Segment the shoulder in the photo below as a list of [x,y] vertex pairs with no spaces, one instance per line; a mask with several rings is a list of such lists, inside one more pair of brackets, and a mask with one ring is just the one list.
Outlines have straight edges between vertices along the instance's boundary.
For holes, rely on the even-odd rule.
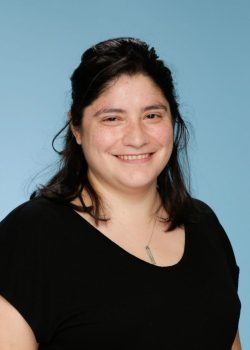
[[201,237],[212,243],[217,246],[219,246],[228,251],[232,250],[231,244],[229,238],[222,225],[217,215],[212,207],[206,203],[198,199],[193,199],[193,206],[195,214],[195,218],[191,224],[192,231],[197,233]]
[[59,218],[63,216],[60,209],[62,206],[43,197],[38,197],[23,203],[15,208],[1,221],[0,226],[0,294],[14,306],[29,324],[38,339],[43,341],[44,337],[50,336],[50,328],[51,322],[55,322],[56,315],[52,316],[42,307],[52,299],[52,293],[49,298],[46,292],[46,288],[51,291],[57,288],[56,282],[61,270],[61,265],[66,266],[67,260],[60,259],[61,247],[65,253],[68,245],[64,239],[60,244],[59,239],[63,235]]
[[186,219],[185,225],[188,227],[192,227],[192,230],[198,229],[202,226],[204,225],[206,226],[212,224],[218,225],[218,219],[213,209],[208,204],[201,200],[197,198],[191,197],[184,208],[185,212],[184,217],[185,215]]
[[223,244],[228,246],[229,242],[229,239],[214,209],[209,205],[203,201],[194,197],[192,200],[192,205],[190,215],[192,217],[191,224],[192,230],[205,237],[205,235],[208,239],[218,243],[219,242]]
[[20,205],[10,212],[0,223],[0,263],[5,264],[12,258],[21,264],[27,264],[30,269],[31,265],[38,266],[44,264],[45,255],[47,263],[53,262],[56,255],[59,242],[60,242],[60,247],[65,248],[71,239],[70,230],[70,223],[65,216],[64,206],[60,204],[44,198],[37,198],[28,201]]
[[205,215],[210,214],[214,212],[212,208],[205,202],[197,198],[192,198],[192,202],[194,206],[194,208],[198,210],[202,215]]
[[190,211],[190,216],[194,219],[190,221],[201,224],[205,222],[209,222],[218,224],[219,222],[218,218],[213,208],[205,202],[201,200],[196,198],[192,198],[192,205]]
[[202,201],[197,199],[193,199],[194,206],[197,214],[197,220],[192,223],[192,228],[193,232],[195,232],[204,239],[222,252],[226,257],[232,267],[236,266],[236,262],[233,248],[229,237],[216,214],[214,210],[206,203]]
[[19,205],[12,210],[0,223],[2,225],[13,220],[16,221],[17,219],[19,223],[23,221],[29,220],[33,220],[37,219],[42,216],[44,218],[47,216],[55,214],[58,210],[58,204],[44,197],[39,197],[32,199],[25,202]]
[[21,204],[12,210],[0,223],[0,234],[3,235],[6,233],[9,235],[14,235],[18,233],[18,232],[22,232],[22,234],[29,235],[29,233],[40,232],[38,231],[47,232],[46,228],[56,226],[60,220],[64,216],[60,213],[63,209],[63,205],[50,200],[43,197],[38,197],[27,201]]

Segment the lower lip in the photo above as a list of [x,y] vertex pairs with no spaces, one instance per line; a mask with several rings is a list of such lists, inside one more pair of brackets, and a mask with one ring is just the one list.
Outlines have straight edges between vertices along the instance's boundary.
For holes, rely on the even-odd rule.
[[151,154],[146,158],[139,159],[127,160],[123,159],[116,156],[115,157],[120,161],[124,163],[131,164],[143,164],[149,162],[151,159],[153,154]]

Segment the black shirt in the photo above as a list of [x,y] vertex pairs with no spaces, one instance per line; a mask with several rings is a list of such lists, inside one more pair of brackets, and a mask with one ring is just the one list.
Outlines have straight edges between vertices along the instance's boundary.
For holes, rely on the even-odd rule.
[[56,203],[44,198],[36,198],[21,205],[12,211],[0,224],[0,294],[8,300],[22,315],[31,327],[39,344],[39,350],[83,350],[102,348],[121,349],[212,350],[230,350],[238,327],[240,311],[240,302],[237,292],[238,275],[239,271],[230,242],[213,211],[202,202],[198,202],[202,210],[199,221],[185,226],[185,249],[181,260],[173,266],[161,267],[150,264],[132,255],[110,240],[67,205]]

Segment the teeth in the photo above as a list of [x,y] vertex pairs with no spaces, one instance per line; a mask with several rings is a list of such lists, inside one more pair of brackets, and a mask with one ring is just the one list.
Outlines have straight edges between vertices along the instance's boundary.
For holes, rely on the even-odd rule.
[[117,157],[123,160],[138,160],[147,158],[151,155],[149,154],[143,154],[139,155],[118,155]]

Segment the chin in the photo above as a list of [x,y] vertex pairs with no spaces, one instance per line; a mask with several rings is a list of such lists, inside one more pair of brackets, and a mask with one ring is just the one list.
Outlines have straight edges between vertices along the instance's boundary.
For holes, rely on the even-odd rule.
[[150,180],[144,181],[146,180],[142,181],[137,180],[132,181],[120,182],[120,186],[122,186],[125,190],[130,191],[137,191],[149,189],[151,187],[156,185],[157,179],[156,179],[149,181]]

